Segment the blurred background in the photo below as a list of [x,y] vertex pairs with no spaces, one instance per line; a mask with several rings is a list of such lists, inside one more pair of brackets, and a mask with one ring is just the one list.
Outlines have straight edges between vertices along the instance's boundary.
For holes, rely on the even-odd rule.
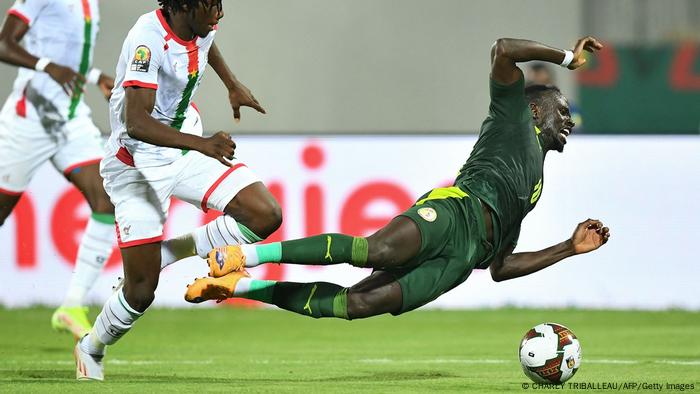
[[[557,84],[569,98],[579,124],[563,155],[550,153],[546,166],[545,190],[536,210],[525,220],[518,251],[540,249],[567,238],[578,222],[596,216],[611,226],[612,242],[596,253],[580,257],[529,277],[494,285],[486,272],[475,272],[466,284],[440,298],[433,306],[458,308],[511,305],[657,309],[674,308],[700,309],[700,296],[695,287],[700,270],[693,246],[700,235],[700,207],[696,202],[700,189],[700,0],[531,0],[526,2],[499,0],[460,1],[376,0],[226,0],[217,42],[232,69],[269,112],[265,117],[245,109],[242,122],[236,126],[223,87],[210,69],[195,97],[208,131],[227,130],[236,136],[239,156],[262,177],[283,206],[286,224],[272,238],[278,240],[332,231],[369,234],[409,206],[416,197],[431,188],[448,184],[470,151],[488,108],[489,48],[498,37],[526,38],[569,49],[581,35],[595,35],[607,45],[583,70],[574,73],[551,64],[521,64],[529,80]],[[69,277],[77,243],[89,211],[79,195],[48,165],[37,175],[20,206],[0,231],[0,304],[15,306],[37,303],[57,304]],[[94,65],[112,74],[126,33],[140,15],[157,7],[157,1],[101,1],[101,23]],[[368,273],[346,267],[318,268],[271,266],[253,272],[258,277],[306,281],[322,279],[350,284]],[[197,262],[177,264],[163,274],[157,303],[180,307],[184,284],[206,270]],[[166,235],[176,235],[212,218],[183,203],[174,205]],[[96,124],[109,134],[107,105],[94,88],[87,93]],[[92,296],[100,305],[120,273],[118,253]],[[0,91],[8,93],[17,71],[1,64]],[[0,0],[0,9],[7,10],[13,1]]]

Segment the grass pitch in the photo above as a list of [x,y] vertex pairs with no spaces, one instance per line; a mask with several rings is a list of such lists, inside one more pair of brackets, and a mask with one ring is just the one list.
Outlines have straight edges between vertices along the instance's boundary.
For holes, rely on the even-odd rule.
[[[558,322],[571,328],[581,341],[583,352],[582,367],[570,382],[590,384],[587,391],[636,391],[643,384],[663,384],[663,391],[669,391],[667,384],[683,384],[688,392],[700,392],[700,313],[680,312],[641,312],[507,309],[480,311],[417,311],[398,317],[387,316],[350,322],[331,319],[315,320],[276,310],[222,309],[150,310],[117,345],[109,349],[106,360],[106,382],[76,382],[72,356],[73,340],[68,336],[52,332],[49,323],[52,310],[43,308],[0,310],[0,392],[209,392],[422,392],[439,391],[480,392],[525,391],[522,384],[529,382],[520,369],[517,354],[520,338],[530,327],[545,321]],[[612,389],[604,384],[616,384],[620,388]],[[626,381],[640,386],[622,386]],[[564,390],[581,391],[564,385]]]

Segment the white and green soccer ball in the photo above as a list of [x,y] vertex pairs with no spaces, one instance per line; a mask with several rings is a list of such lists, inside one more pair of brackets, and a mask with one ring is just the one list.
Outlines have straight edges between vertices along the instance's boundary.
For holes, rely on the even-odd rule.
[[554,323],[544,323],[536,326],[527,332],[520,343],[519,354],[521,365],[525,374],[536,383],[551,384],[562,384],[571,378],[579,369],[581,361],[581,348],[578,340],[571,330],[564,326]]

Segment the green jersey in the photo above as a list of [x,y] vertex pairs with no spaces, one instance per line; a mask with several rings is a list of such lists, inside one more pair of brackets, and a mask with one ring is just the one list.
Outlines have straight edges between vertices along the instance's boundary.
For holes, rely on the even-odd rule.
[[491,80],[490,85],[491,102],[488,116],[482,124],[479,137],[468,159],[461,169],[455,182],[455,186],[462,186],[480,199],[491,208],[498,223],[494,227],[494,247],[499,249],[504,245],[517,243],[522,220],[533,209],[539,198],[542,190],[544,153],[539,140],[539,131],[532,122],[532,115],[524,93],[524,81],[522,78],[511,85],[503,85]]

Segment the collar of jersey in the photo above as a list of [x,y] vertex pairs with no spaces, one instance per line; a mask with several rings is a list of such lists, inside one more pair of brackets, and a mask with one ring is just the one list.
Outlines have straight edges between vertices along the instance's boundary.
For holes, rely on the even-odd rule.
[[166,39],[172,39],[179,44],[186,47],[191,46],[196,44],[197,37],[195,36],[191,41],[186,41],[177,36],[172,30],[168,23],[163,14],[162,9],[158,9],[156,12],[157,17],[163,27],[167,33]]

